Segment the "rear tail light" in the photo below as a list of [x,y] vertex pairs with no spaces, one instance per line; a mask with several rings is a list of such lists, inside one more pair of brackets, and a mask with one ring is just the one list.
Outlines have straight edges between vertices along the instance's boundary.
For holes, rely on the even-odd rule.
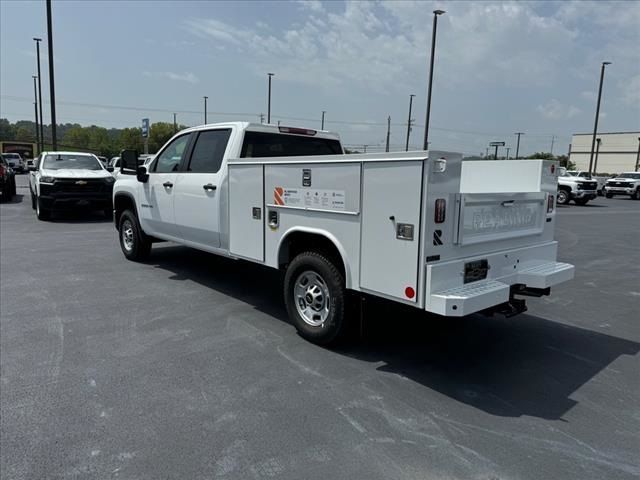
[[554,208],[554,195],[549,194],[551,195],[548,196],[547,209],[547,213],[552,213]]
[[300,128],[288,127],[281,127],[283,126],[279,127],[279,131],[282,133],[296,134],[301,135],[305,135],[312,136],[317,134],[316,130]]
[[435,223],[443,223],[445,220],[446,204],[446,200],[444,199],[437,199],[435,202],[435,210],[434,219]]

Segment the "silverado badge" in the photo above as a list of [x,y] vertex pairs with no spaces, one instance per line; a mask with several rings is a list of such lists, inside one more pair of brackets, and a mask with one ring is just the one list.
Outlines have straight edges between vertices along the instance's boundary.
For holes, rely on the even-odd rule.
[[79,180],[74,183],[77,185],[86,185],[87,183],[87,181],[83,180]]

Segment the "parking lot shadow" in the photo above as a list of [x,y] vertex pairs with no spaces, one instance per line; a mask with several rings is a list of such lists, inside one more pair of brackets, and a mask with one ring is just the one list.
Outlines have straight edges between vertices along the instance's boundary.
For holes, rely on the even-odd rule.
[[52,214],[50,221],[63,224],[66,223],[70,224],[87,223],[113,223],[113,218],[107,218],[101,211],[57,211]]
[[[526,415],[547,419],[559,419],[577,403],[570,395],[623,355],[636,355],[640,350],[640,343],[526,314],[509,319],[474,315],[463,318],[447,318],[429,314],[392,302],[369,297],[364,302],[359,338],[335,349],[340,354],[366,362],[385,363],[377,369],[400,375],[461,402],[493,415],[515,417]],[[250,304],[264,313],[288,323],[282,299],[281,274],[277,271],[246,262],[235,261],[178,246],[165,246],[154,250],[148,263],[172,273],[172,280],[191,280]]]

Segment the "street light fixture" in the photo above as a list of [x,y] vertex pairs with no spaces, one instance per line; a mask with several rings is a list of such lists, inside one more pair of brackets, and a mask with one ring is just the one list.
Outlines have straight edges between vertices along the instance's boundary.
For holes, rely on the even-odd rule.
[[428,139],[430,115],[433,75],[435,54],[435,50],[437,26],[437,19],[439,15],[446,13],[444,10],[433,10],[434,17],[433,20],[432,43],[431,47],[430,70],[428,89],[426,114],[425,129],[423,147],[424,151],[428,149]]
[[408,151],[411,126],[412,120],[411,122],[412,104],[413,97],[417,96],[414,94],[410,94],[409,110],[407,127],[406,142],[405,151]]
[[611,62],[606,61],[602,62],[600,79],[599,86],[599,91],[597,101],[596,111],[592,141],[590,156],[589,171],[589,176],[591,176],[593,168],[594,154],[598,124],[601,99],[605,69],[606,66],[611,64]]
[[269,124],[272,122],[270,121],[271,115],[271,91],[272,77],[276,74],[272,73],[268,73],[268,106],[267,119],[267,123]]

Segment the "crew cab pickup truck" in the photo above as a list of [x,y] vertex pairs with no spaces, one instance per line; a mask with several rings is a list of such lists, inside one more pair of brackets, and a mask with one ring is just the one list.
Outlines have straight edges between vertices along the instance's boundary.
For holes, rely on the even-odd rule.
[[344,155],[338,135],[309,129],[245,123],[222,123],[185,129],[172,138],[146,167],[138,163],[136,152],[126,150],[121,153],[121,170],[114,187],[114,219],[124,257],[138,262],[149,255],[154,240],[167,240],[223,256],[250,261],[284,271],[284,299],[289,316],[302,337],[325,346],[341,338],[350,319],[348,291],[379,296],[429,312],[456,317],[482,311],[512,315],[526,310],[524,299],[515,297],[549,295],[550,287],[573,278],[574,266],[556,261],[557,243],[554,239],[557,164],[551,161],[538,160],[463,162],[459,153],[439,151]]
[[563,205],[569,204],[572,199],[578,205],[584,206],[591,200],[597,198],[598,181],[575,175],[576,172],[572,172],[562,169],[558,177],[558,182],[557,203]]
[[579,177],[584,178],[589,180],[593,180],[597,182],[597,194],[604,197],[604,187],[608,178],[603,176],[592,175],[587,171],[567,171],[568,174],[575,177]]
[[95,155],[81,152],[43,152],[35,161],[34,166],[30,168],[29,186],[31,195],[32,206],[39,220],[48,220],[54,210],[70,210],[85,209],[102,210],[109,219],[112,215],[112,191],[115,180],[111,174],[112,168],[105,167]]
[[629,196],[633,199],[640,200],[640,172],[625,172],[612,179],[608,180],[605,186],[605,194],[607,198],[611,198],[615,195],[624,195]]

